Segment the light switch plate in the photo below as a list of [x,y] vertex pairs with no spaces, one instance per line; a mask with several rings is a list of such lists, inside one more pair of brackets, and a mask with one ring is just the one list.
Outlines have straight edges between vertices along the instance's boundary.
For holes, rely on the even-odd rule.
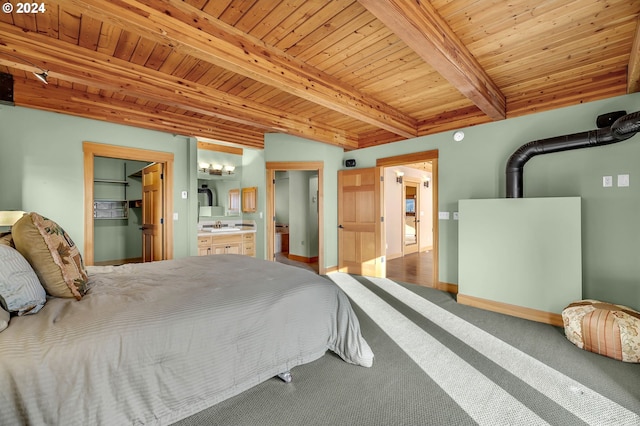
[[453,220],[459,220],[459,212],[453,212]]
[[182,199],[187,199],[188,197],[188,192],[186,191],[182,191],[181,194]]
[[439,219],[444,220],[449,220],[450,216],[450,213],[448,212],[439,212]]
[[176,221],[178,220],[178,214],[179,213],[175,212],[173,214],[173,220]]
[[613,185],[613,177],[611,176],[603,176],[602,181],[603,188],[604,187],[612,187]]

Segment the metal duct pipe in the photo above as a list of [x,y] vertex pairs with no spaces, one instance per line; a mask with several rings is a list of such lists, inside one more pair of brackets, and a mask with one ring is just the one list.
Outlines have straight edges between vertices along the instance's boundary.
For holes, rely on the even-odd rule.
[[622,116],[615,120],[611,126],[604,128],[573,134],[529,142],[523,145],[512,154],[507,163],[506,170],[506,198],[523,198],[523,168],[527,161],[537,155],[598,146],[616,143],[630,138],[640,131],[640,111],[632,113]]

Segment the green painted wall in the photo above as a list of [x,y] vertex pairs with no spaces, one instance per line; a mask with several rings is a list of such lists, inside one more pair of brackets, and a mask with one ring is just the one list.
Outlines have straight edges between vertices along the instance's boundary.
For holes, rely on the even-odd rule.
[[[502,198],[505,194],[504,171],[507,159],[519,146],[530,141],[595,129],[595,118],[600,114],[620,110],[631,112],[640,110],[640,93],[619,97],[463,129],[466,136],[462,142],[454,142],[449,132],[343,153],[341,149],[285,135],[265,135],[265,155],[267,161],[288,160],[325,160],[330,166],[325,165],[325,242],[326,266],[337,265],[337,195],[335,171],[342,168],[343,160],[349,158],[357,159],[357,167],[372,167],[379,158],[435,149],[439,150],[439,210],[453,212],[458,210],[458,200],[478,198]],[[583,295],[589,297],[624,303],[640,309],[640,134],[627,141],[614,145],[540,156],[532,159],[525,168],[525,197],[555,197],[578,196],[582,198]],[[451,283],[458,283],[458,236],[457,221],[441,220],[439,224],[439,281]],[[627,188],[602,188],[602,175],[616,175],[630,173],[631,186]]]
[[174,184],[174,209],[180,219],[174,222],[174,258],[189,255],[196,247],[195,226],[195,197],[181,198],[181,190],[187,190],[190,195],[195,189],[195,167],[189,167],[196,162],[196,141],[185,137],[42,111],[18,107],[0,106],[0,210],[15,210],[36,211],[58,222],[67,232],[82,251],[84,247],[84,232],[83,141],[147,149],[173,153],[175,165]]
[[242,165],[243,169],[241,187],[257,187],[257,202],[258,210],[254,213],[243,213],[242,217],[246,220],[255,220],[257,232],[256,235],[256,257],[262,259],[266,259],[266,175],[266,170],[263,150],[249,149],[244,149],[243,154]]

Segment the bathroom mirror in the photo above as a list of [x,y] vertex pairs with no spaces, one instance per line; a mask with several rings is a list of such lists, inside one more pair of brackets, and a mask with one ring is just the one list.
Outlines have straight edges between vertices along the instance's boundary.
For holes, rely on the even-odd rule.
[[222,220],[232,218],[241,218],[241,211],[239,203],[240,185],[242,177],[242,149],[208,143],[199,143],[197,160],[198,196],[198,206],[199,220]]
[[213,176],[208,179],[198,179],[198,205],[199,217],[206,220],[211,218],[220,219],[238,218],[242,216],[235,200],[234,194],[239,194],[240,190],[240,181],[219,176]]

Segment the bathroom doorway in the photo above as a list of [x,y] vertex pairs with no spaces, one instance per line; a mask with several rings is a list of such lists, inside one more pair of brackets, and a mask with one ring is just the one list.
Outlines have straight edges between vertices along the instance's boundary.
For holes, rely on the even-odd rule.
[[302,267],[320,274],[324,273],[323,256],[323,208],[322,204],[323,194],[323,162],[270,162],[266,164],[267,170],[267,217],[271,219],[267,225],[267,259]]

